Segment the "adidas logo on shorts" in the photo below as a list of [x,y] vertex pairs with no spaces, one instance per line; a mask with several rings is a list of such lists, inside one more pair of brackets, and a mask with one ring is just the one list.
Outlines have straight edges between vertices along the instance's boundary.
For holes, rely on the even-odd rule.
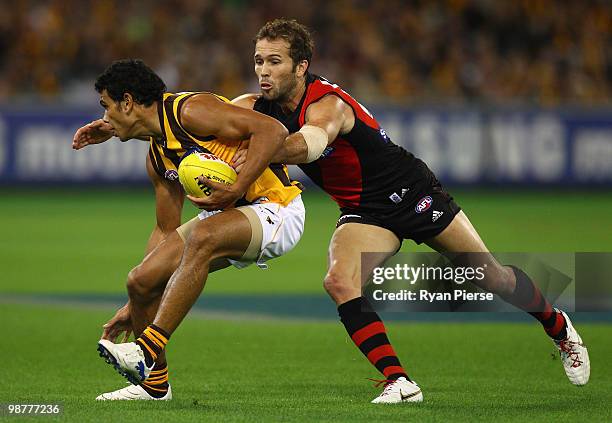
[[443,214],[443,212],[434,210],[432,214],[432,222],[436,222]]

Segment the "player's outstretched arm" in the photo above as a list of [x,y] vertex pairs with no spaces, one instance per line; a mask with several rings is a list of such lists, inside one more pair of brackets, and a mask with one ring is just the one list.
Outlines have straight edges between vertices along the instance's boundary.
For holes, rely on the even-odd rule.
[[106,141],[112,137],[112,126],[101,119],[98,119],[83,126],[77,130],[73,138],[72,149],[78,150],[88,145],[101,143]]
[[212,193],[209,197],[196,199],[189,197],[198,207],[210,210],[225,209],[244,195],[250,185],[258,178],[268,165],[288,133],[287,129],[279,122],[272,118],[257,112],[220,101],[217,97],[209,94],[201,94],[188,99],[181,111],[181,122],[186,130],[196,135],[203,136],[213,135],[220,139],[239,140],[249,140],[249,152],[240,174],[233,185],[220,184],[207,180],[201,181],[213,189]]

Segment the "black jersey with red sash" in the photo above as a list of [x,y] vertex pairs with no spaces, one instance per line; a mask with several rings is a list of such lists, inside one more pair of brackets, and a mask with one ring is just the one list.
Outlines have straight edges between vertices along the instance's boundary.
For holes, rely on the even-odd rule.
[[316,75],[308,74],[306,80],[306,90],[296,110],[289,115],[285,115],[278,104],[260,97],[254,105],[255,110],[271,116],[282,122],[291,133],[297,132],[305,124],[305,114],[308,106],[316,102],[326,95],[336,95],[352,107],[355,117],[355,124],[350,132],[339,136],[326,148],[321,156],[315,162],[298,165],[310,178],[336,201],[342,210],[361,210],[380,211],[394,206],[406,196],[410,198],[409,188],[421,172],[415,172],[424,163],[401,147],[393,143],[368,110],[338,86]]

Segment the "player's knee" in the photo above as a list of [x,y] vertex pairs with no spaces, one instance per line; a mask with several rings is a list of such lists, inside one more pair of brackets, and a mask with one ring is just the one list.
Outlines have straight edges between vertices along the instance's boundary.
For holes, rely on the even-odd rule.
[[323,282],[324,288],[329,295],[334,299],[342,299],[346,297],[350,297],[354,296],[354,292],[355,290],[351,282],[350,278],[337,272],[330,270],[325,277]]
[[147,272],[139,265],[131,270],[128,275],[127,286],[128,293],[131,300],[141,302],[148,302],[155,298],[156,294],[147,276]]

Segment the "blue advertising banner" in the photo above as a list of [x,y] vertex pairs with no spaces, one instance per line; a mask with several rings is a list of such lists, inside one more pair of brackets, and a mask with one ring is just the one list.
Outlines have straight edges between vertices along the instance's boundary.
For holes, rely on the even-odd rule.
[[612,113],[604,111],[561,111],[557,112],[537,110],[423,110],[401,111],[386,109],[378,113],[379,121],[393,140],[398,140],[401,145],[425,161],[444,183],[464,185],[477,184],[534,185],[587,185],[612,184]]
[[[612,112],[607,110],[545,110],[421,109],[383,108],[373,109],[374,114],[391,139],[424,160],[446,185],[486,185],[559,186],[612,185]],[[141,183],[148,181],[144,165],[148,146],[146,142],[135,140],[123,144],[116,139],[78,151],[71,150],[72,135],[79,126],[99,116],[99,112],[42,109],[28,110],[0,110],[0,184],[5,185],[34,183],[38,184]],[[303,180],[299,172],[293,170],[295,176]]]
[[75,151],[71,148],[73,135],[77,128],[100,116],[93,113],[70,111],[57,111],[38,110],[34,112],[22,111],[0,111],[0,182],[4,185],[23,183],[48,184],[93,183],[125,183],[144,182],[148,180],[145,167],[145,160],[148,149],[148,143],[136,140],[124,143],[115,138],[99,145],[89,146],[79,151]]

